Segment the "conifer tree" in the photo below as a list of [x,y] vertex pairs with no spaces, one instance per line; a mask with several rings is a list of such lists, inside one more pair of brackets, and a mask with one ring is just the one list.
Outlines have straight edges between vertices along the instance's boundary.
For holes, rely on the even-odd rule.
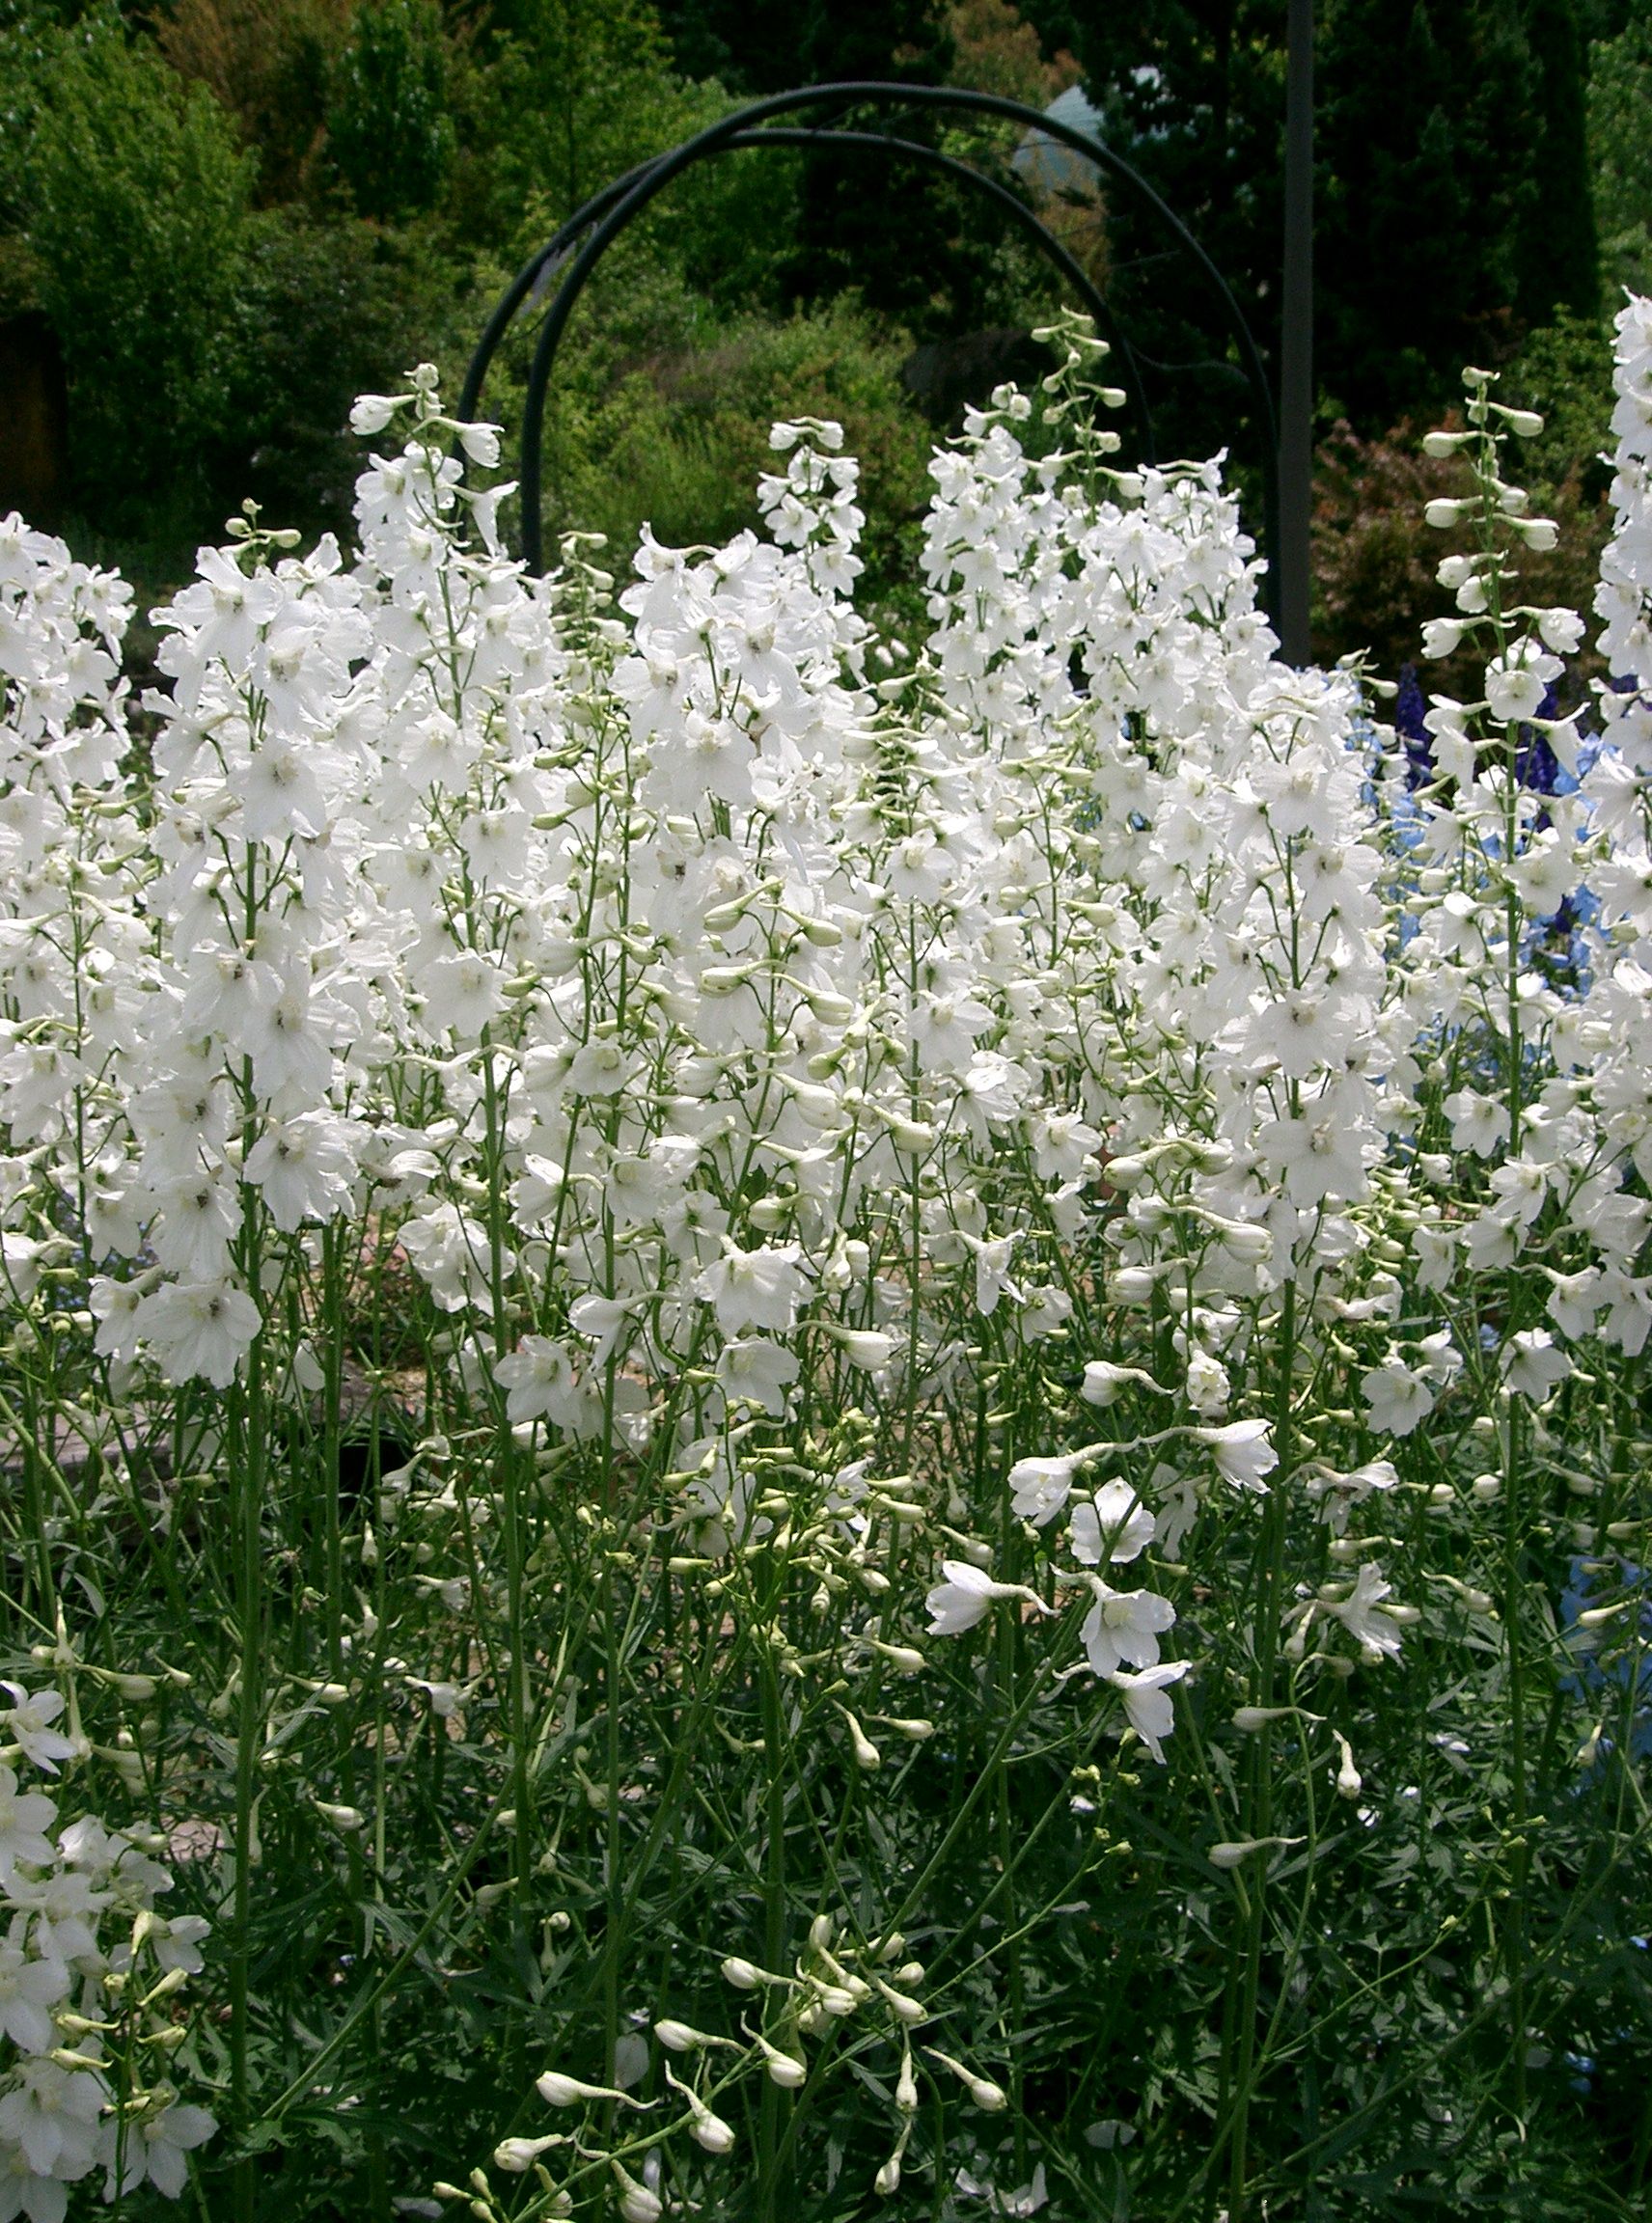
[[[1619,0],[1318,0],[1316,64],[1317,358],[1321,387],[1368,430],[1448,399],[1465,358],[1503,356],[1558,307],[1592,308],[1599,283],[1588,181],[1580,8],[1590,30]],[[1113,143],[1142,169],[1216,259],[1270,358],[1276,349],[1282,215],[1285,0],[1027,0],[1047,49],[1061,41],[1077,53]],[[1168,280],[1161,238],[1115,194],[1111,223],[1120,310],[1151,354],[1198,346],[1185,314],[1195,302],[1185,272]],[[1172,414],[1189,438],[1211,435],[1209,399],[1196,396]],[[1205,350],[1216,336],[1212,319],[1200,314]]]

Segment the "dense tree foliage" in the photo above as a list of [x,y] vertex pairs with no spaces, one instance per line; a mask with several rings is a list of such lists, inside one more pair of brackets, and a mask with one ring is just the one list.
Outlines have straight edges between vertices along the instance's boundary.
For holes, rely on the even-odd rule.
[[[1573,0],[1321,0],[1317,37],[1320,372],[1336,404],[1372,428],[1448,398],[1465,352],[1506,354],[1522,329],[1544,322],[1556,307],[1593,310],[1598,287],[1584,125],[1583,48]],[[1280,262],[1285,0],[1153,0],[1127,11],[1093,0],[1039,0],[1029,10],[1047,41],[1070,41],[1105,117],[1108,133],[1194,228],[1234,286],[1266,346],[1274,345]],[[1162,243],[1122,205],[1113,233],[1121,265],[1145,262]],[[1169,313],[1156,297],[1136,310],[1163,331]]]
[[[154,7],[12,0],[0,19],[0,312],[43,311],[60,345],[70,399],[71,524],[163,579],[240,487],[311,527],[340,520],[352,468],[341,430],[350,396],[425,355],[455,374],[500,284],[533,244],[601,183],[747,99],[798,84],[851,77],[977,86],[1040,106],[1081,81],[1109,136],[1184,217],[1225,273],[1272,366],[1277,350],[1286,0],[156,0]],[[1047,273],[986,201],[922,166],[851,151],[797,151],[721,157],[664,195],[602,273],[571,331],[550,425],[554,521],[633,534],[645,496],[693,538],[730,526],[767,414],[762,378],[779,377],[793,410],[853,394],[862,452],[890,465],[870,481],[875,576],[911,541],[927,438],[966,387],[1028,364],[1024,336],[1057,304]],[[1448,398],[1464,359],[1553,369],[1589,333],[1595,370],[1616,288],[1652,265],[1652,8],[1643,0],[1319,0],[1317,37],[1318,370],[1323,432],[1345,422],[1361,454]],[[1147,363],[1163,450],[1231,450],[1244,487],[1257,438],[1215,304],[1127,195],[1047,190],[1039,210],[1105,286]],[[947,124],[913,112],[900,128],[1021,186],[1014,130]],[[1555,468],[1597,503],[1598,405],[1559,412],[1589,442]],[[511,425],[523,363],[509,349],[491,405]],[[1344,441],[1327,488],[1350,485]],[[1396,606],[1372,630],[1410,622]]]

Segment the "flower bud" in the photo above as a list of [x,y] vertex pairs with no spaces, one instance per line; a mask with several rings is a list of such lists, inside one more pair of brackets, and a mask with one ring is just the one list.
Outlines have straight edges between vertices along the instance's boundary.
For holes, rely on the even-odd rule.
[[881,1753],[867,1736],[856,1716],[845,1708],[839,1708],[848,1728],[856,1764],[865,1771],[874,1771],[881,1768]]
[[546,2072],[536,2080],[536,2090],[548,2104],[559,2107],[575,2105],[585,2100],[622,2100],[633,2106],[641,2105],[617,2089],[592,2085],[555,2072]]
[[1333,1734],[1339,1752],[1339,1763],[1335,1783],[1338,1795],[1349,1799],[1357,1798],[1363,1788],[1363,1779],[1355,1764],[1350,1745],[1346,1738],[1335,1730]]
[[964,2085],[974,2104],[987,2112],[1000,2112],[1007,2103],[1007,2097],[1001,2087],[980,2075],[975,2071],[937,2048],[927,2047],[928,2054],[953,2073]]
[[624,2223],[657,2223],[664,2210],[664,2204],[658,2195],[631,2177],[618,2161],[611,2161],[610,2165],[620,2190],[619,2209]]
[[902,2064],[895,2094],[896,2108],[905,2114],[911,2114],[917,2111],[919,2100],[910,2048],[903,2050]]
[[892,1644],[873,1638],[868,1638],[871,1648],[888,1660],[903,1675],[913,1675],[922,1671],[925,1664],[923,1655],[914,1647]]
[[539,2139],[513,2137],[503,2140],[496,2148],[493,2154],[494,2165],[503,2172],[513,2174],[526,2174],[541,2153],[564,2142],[561,2136],[553,2134]]
[[1424,512],[1425,522],[1431,527],[1443,530],[1455,528],[1473,508],[1473,503],[1462,499],[1435,498],[1426,505]]
[[746,1990],[755,1990],[761,1987],[763,1979],[761,1972],[749,1961],[737,1956],[730,1956],[721,1962],[721,1972],[725,1980],[734,1988]]

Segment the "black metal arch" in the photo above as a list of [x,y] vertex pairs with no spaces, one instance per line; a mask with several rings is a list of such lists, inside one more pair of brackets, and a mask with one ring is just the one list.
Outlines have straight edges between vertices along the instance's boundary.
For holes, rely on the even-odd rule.
[[[583,205],[525,264],[490,316],[469,368],[458,406],[461,419],[475,416],[486,371],[509,325],[543,275],[573,256],[539,332],[530,372],[520,448],[522,555],[531,570],[542,569],[543,416],[551,372],[574,305],[603,254],[625,228],[676,177],[711,155],[758,146],[844,144],[886,151],[959,177],[996,201],[1060,271],[1117,351],[1122,381],[1150,455],[1152,424],[1134,357],[1098,291],[1076,261],[1019,198],[1001,183],[940,151],[891,134],[848,130],[832,122],[830,113],[868,105],[948,110],[1003,117],[1065,145],[1130,190],[1188,254],[1217,298],[1260,420],[1268,603],[1276,613],[1280,604],[1278,437],[1273,398],[1253,337],[1225,280],[1194,235],[1134,167],[1106,145],[1053,117],[998,96],[962,89],[876,82],[850,82],[806,88],[771,96],[730,114],[675,149],[636,167]],[[811,126],[786,126],[768,120],[825,109],[827,119]]]

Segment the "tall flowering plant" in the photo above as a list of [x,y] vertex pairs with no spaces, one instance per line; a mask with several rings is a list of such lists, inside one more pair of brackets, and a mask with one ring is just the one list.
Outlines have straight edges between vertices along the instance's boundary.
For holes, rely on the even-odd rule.
[[1435,504],[1456,614],[1429,626],[1424,654],[1484,650],[1482,699],[1435,701],[1401,744],[1363,672],[1289,671],[1255,608],[1257,565],[1217,464],[1120,470],[1093,338],[1063,320],[1043,393],[1000,392],[933,464],[926,637],[913,648],[857,613],[858,469],[829,422],[777,425],[758,535],[681,552],[646,538],[621,591],[576,536],[542,582],[502,552],[496,432],[445,417],[432,372],[361,403],[357,545],[309,552],[249,512],[157,619],[161,684],[133,711],[117,673],[125,592],[15,524],[0,542],[6,684],[0,831],[0,1231],[10,1301],[2,1427],[18,1676],[19,1752],[69,1770],[103,1811],[54,1836],[53,1798],[14,1787],[0,2210],[56,2223],[91,2185],[134,2211],[197,2181],[214,2214],[391,2213],[789,2215],[1269,2211],[1288,2196],[1349,2214],[1335,2156],[1528,2204],[1570,2156],[1572,2115],[1611,2102],[1640,1820],[1647,1080],[1644,303],[1621,318],[1618,515],[1599,606],[1618,684],[1591,703],[1564,692],[1582,618],[1510,603],[1514,549],[1546,540],[1505,461],[1535,422],[1470,372],[1462,495]]

